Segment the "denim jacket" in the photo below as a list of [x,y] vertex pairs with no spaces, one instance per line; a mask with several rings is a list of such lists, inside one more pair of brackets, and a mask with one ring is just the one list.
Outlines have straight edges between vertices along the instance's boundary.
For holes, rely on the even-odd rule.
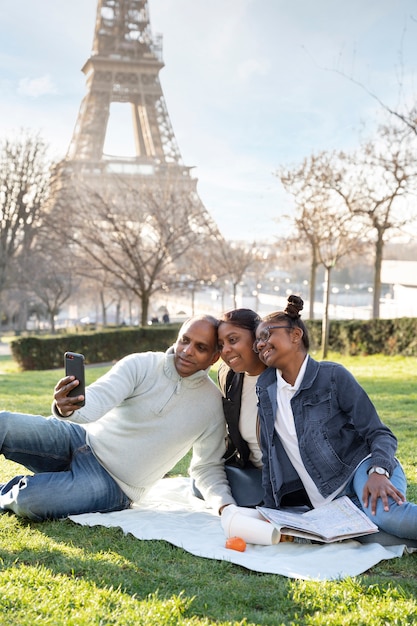
[[[371,454],[371,464],[384,467],[391,474],[397,462],[394,456],[398,443],[394,435],[381,421],[369,397],[350,372],[340,364],[329,362],[319,362],[309,357],[304,377],[298,390],[291,401],[301,458],[307,471],[324,497],[329,496],[349,479],[360,462]],[[268,368],[259,376],[257,389],[261,427],[261,444],[263,456],[263,485],[265,492],[265,506],[273,508],[279,507],[282,497],[302,487],[301,481],[284,450],[275,429],[277,399],[276,368]]]

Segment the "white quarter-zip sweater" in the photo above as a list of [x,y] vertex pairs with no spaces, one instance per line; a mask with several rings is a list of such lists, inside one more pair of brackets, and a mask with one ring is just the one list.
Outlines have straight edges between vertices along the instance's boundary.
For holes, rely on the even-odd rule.
[[209,505],[218,511],[221,506],[234,502],[224,471],[223,456],[225,449],[225,423],[220,392],[204,370],[182,379],[174,366],[174,353],[147,352],[130,355],[120,360],[109,372],[87,387],[85,406],[77,410],[69,419],[81,425],[87,432],[87,442],[100,463],[116,481],[127,496],[134,502],[138,502],[152,485],[166,474],[193,447],[193,453],[189,472]]

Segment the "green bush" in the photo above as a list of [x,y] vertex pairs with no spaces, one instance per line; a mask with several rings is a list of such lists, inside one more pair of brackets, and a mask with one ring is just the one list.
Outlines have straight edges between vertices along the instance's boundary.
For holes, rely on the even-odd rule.
[[[362,355],[381,354],[391,356],[395,355],[410,356],[417,356],[417,318],[400,318],[396,319],[348,320],[331,320],[329,332],[329,349],[339,353],[353,356]],[[320,349],[321,343],[321,332],[322,324],[320,320],[311,320],[306,322],[310,336],[311,346],[314,351]]]
[[164,351],[170,347],[176,339],[179,328],[179,324],[168,324],[159,326],[127,328],[42,337],[37,336],[21,337],[11,343],[12,356],[23,370],[43,370],[63,367],[63,356],[66,351],[78,352],[85,355],[86,364],[111,362],[119,359],[131,353],[151,350]]
[[[151,350],[164,351],[175,342],[179,328],[178,324],[166,324],[159,326],[141,327],[130,327],[44,337],[36,336],[20,337],[10,344],[13,356],[22,370],[40,370],[63,367],[63,355],[65,351],[80,352],[85,355],[86,363],[103,363],[118,360],[127,354]],[[351,320],[344,321],[334,320],[330,321],[329,338],[329,349],[338,353],[353,356],[379,354],[388,355],[417,356],[417,318],[399,318],[397,319]],[[321,330],[322,324],[320,320],[310,320],[306,322],[308,328],[312,350],[319,350],[321,345]]]

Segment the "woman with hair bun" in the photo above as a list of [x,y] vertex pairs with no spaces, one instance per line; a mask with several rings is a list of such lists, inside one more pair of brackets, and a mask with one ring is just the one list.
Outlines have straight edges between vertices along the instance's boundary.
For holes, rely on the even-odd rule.
[[284,497],[304,487],[314,509],[342,495],[348,495],[380,529],[397,537],[417,540],[417,505],[406,501],[406,479],[402,468],[395,456],[397,441],[390,429],[382,423],[369,397],[350,372],[341,365],[333,362],[318,362],[308,355],[309,345],[308,331],[300,316],[304,301],[298,296],[290,295],[285,310],[267,315],[257,327],[254,350],[267,368],[259,378],[257,388],[263,458],[264,505],[271,508],[281,507]]

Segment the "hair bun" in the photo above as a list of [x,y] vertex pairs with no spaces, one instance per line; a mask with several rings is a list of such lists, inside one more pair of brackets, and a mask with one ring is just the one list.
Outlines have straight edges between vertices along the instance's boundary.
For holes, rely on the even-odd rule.
[[303,309],[304,303],[301,297],[294,295],[290,295],[287,300],[287,305],[284,312],[290,317],[295,318],[300,318],[300,313]]

